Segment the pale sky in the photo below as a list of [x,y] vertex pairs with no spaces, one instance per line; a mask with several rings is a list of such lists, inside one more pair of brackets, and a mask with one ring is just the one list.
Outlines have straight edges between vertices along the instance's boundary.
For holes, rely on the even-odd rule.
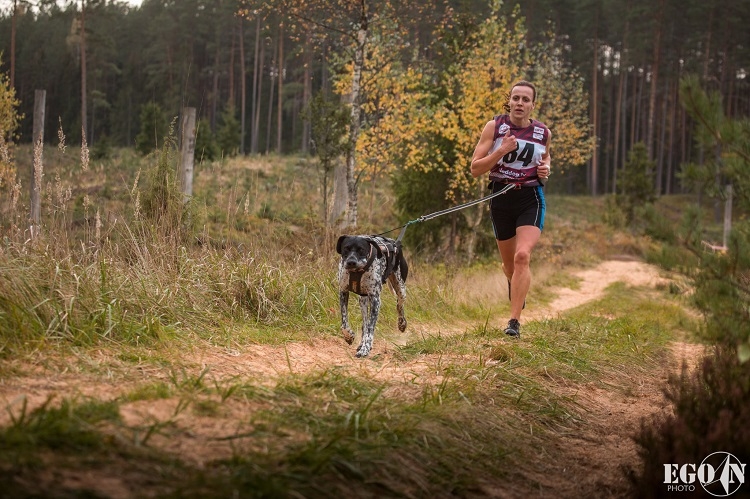
[[[141,5],[143,0],[118,0],[134,6],[139,6]],[[0,0],[0,7],[4,7],[11,8],[13,4],[13,0]],[[59,4],[64,4],[65,2],[60,0]]]

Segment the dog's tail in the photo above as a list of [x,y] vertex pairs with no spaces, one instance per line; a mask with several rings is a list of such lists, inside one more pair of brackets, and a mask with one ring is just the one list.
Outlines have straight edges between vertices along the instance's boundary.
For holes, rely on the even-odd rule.
[[399,245],[397,256],[397,269],[400,273],[403,282],[405,283],[407,279],[408,273],[408,266],[400,247]]

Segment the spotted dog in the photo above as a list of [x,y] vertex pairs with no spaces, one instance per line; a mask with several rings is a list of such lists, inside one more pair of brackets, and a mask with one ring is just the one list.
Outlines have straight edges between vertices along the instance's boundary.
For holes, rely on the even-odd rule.
[[401,332],[405,331],[407,324],[404,314],[404,304],[406,296],[406,281],[408,273],[408,267],[403,255],[401,243],[389,238],[374,236],[355,236],[343,235],[338,240],[336,248],[341,257],[338,272],[340,303],[342,322],[342,332],[346,342],[351,345],[355,336],[349,324],[348,310],[349,292],[359,294],[359,302],[363,318],[361,342],[356,353],[356,357],[365,357],[370,353],[381,304],[381,293],[384,283],[388,281],[397,298],[398,328]]

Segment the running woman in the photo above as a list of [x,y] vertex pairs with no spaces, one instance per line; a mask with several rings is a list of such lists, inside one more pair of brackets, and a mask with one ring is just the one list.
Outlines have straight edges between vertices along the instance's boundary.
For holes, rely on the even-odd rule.
[[546,205],[543,190],[543,183],[551,174],[550,142],[552,133],[543,123],[530,117],[536,103],[536,88],[531,82],[521,80],[512,86],[508,103],[504,105],[507,114],[499,115],[486,123],[474,152],[471,165],[471,175],[476,178],[489,172],[490,187],[494,193],[509,184],[515,185],[514,189],[492,199],[490,207],[493,229],[501,259],[501,266],[508,281],[510,316],[505,332],[508,336],[516,338],[520,337],[520,318],[531,283],[530,263],[532,250],[539,240],[544,223]]

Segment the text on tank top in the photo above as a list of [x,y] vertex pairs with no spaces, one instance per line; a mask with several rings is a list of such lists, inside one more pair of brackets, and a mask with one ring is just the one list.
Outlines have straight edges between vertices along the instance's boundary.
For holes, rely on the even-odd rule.
[[490,171],[489,177],[491,181],[497,181],[505,183],[517,183],[526,187],[541,185],[537,176],[537,168],[541,163],[542,157],[546,152],[546,146],[549,135],[549,130],[543,123],[532,119],[529,126],[520,128],[511,123],[509,115],[495,116],[495,125],[494,142],[488,154],[493,152],[499,148],[508,130],[516,137],[517,145],[516,149],[504,155],[501,159]]

